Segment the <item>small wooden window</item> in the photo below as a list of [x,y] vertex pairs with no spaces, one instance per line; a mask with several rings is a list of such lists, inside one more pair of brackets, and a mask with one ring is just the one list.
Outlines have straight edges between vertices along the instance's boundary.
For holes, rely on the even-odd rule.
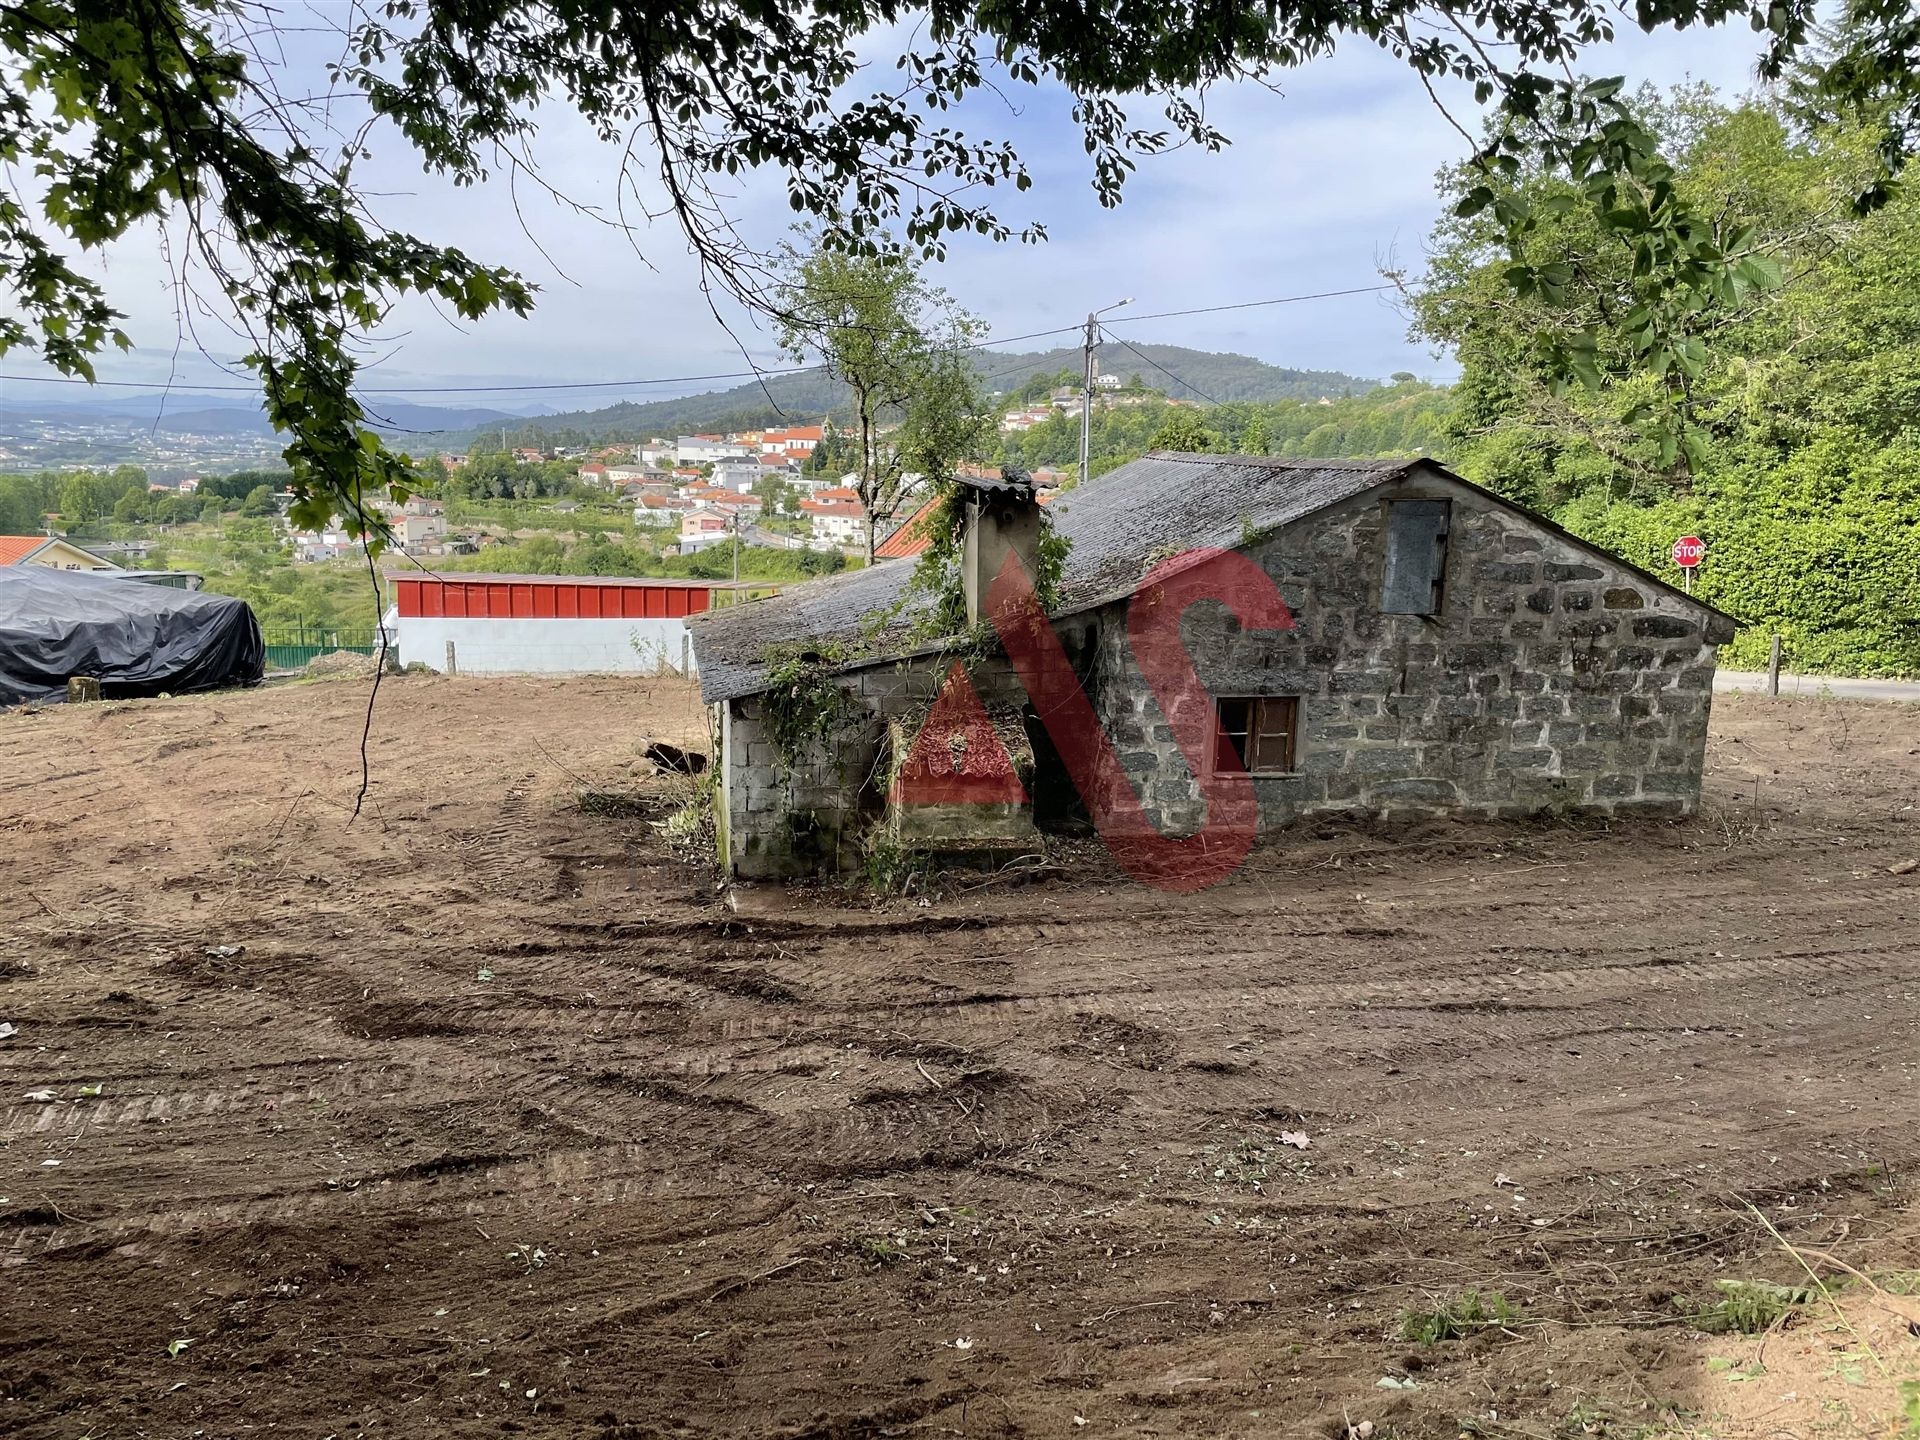
[[1299,704],[1298,697],[1236,697],[1217,700],[1220,732],[1215,760],[1215,770],[1241,768],[1253,775],[1287,774],[1294,772]]
[[1388,503],[1381,612],[1433,616],[1439,612],[1444,579],[1449,523],[1449,504],[1446,500],[1406,499]]

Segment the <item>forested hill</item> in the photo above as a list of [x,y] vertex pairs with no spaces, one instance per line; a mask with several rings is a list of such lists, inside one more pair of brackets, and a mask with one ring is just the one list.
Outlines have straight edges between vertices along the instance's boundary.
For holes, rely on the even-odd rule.
[[[846,391],[820,370],[777,375],[724,390],[653,401],[622,401],[602,408],[562,413],[524,422],[518,443],[576,444],[627,441],[694,431],[718,431],[814,421],[847,405]],[[1127,378],[1137,376],[1148,386],[1177,398],[1210,399],[1218,402],[1334,399],[1372,391],[1379,382],[1330,371],[1303,370],[1271,365],[1248,356],[1142,343],[1130,347],[1112,343],[1101,348],[1101,369]],[[980,351],[977,365],[988,393],[1009,393],[1036,376],[1081,368],[1082,355],[1076,346],[1040,352]],[[465,449],[481,432],[462,429],[406,437],[406,448],[418,453],[435,449]]]
[[[1173,345],[1106,343],[1097,354],[1100,370],[1129,379],[1136,377],[1146,386],[1178,399],[1215,402],[1338,399],[1375,389],[1380,382],[1331,371],[1303,370],[1271,365],[1251,357],[1229,352],[1207,352]],[[1026,354],[982,352],[979,366],[988,393],[1009,393],[1036,376],[1070,370],[1078,375],[1084,360],[1078,346]]]

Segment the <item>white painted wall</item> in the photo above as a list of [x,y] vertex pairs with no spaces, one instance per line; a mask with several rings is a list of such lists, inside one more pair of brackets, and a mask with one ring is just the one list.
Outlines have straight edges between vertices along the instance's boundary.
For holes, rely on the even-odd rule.
[[463,674],[504,673],[550,674],[695,672],[685,624],[679,619],[613,619],[402,617],[397,621],[400,664],[421,663],[436,671],[445,672],[447,641],[454,642],[457,670]]

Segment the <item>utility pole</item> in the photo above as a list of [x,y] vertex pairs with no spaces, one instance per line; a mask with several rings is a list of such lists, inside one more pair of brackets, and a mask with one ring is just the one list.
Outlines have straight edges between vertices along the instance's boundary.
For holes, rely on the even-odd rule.
[[1100,342],[1099,316],[1132,303],[1132,296],[1105,308],[1088,314],[1085,328],[1078,480],[1083,486],[1089,479],[1090,425],[1091,403],[1094,391],[1095,373],[1094,351]]

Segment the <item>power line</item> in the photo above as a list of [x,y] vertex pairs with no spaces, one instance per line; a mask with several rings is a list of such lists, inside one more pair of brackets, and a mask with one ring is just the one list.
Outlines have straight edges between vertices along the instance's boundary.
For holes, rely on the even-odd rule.
[[[821,366],[790,366],[733,372],[581,382],[545,382],[492,385],[455,385],[367,388],[367,395],[452,394],[493,394],[604,390],[731,380],[748,380],[810,372]],[[1378,292],[1395,288],[1391,283],[1269,299],[1130,316],[1103,324],[1126,323],[1218,313]],[[77,377],[0,373],[0,380],[28,383],[82,385],[90,388],[169,389],[168,382],[103,380],[91,381]],[[990,337],[963,348],[977,349],[1078,332],[1082,327],[1074,325],[1006,337]],[[200,393],[257,393],[258,386],[180,382],[180,389]]]
[[1121,316],[1102,324],[1129,324],[1151,320],[1217,313],[1377,292],[1399,288],[1391,282],[1375,285],[1254,301],[1195,308],[1175,311]]

